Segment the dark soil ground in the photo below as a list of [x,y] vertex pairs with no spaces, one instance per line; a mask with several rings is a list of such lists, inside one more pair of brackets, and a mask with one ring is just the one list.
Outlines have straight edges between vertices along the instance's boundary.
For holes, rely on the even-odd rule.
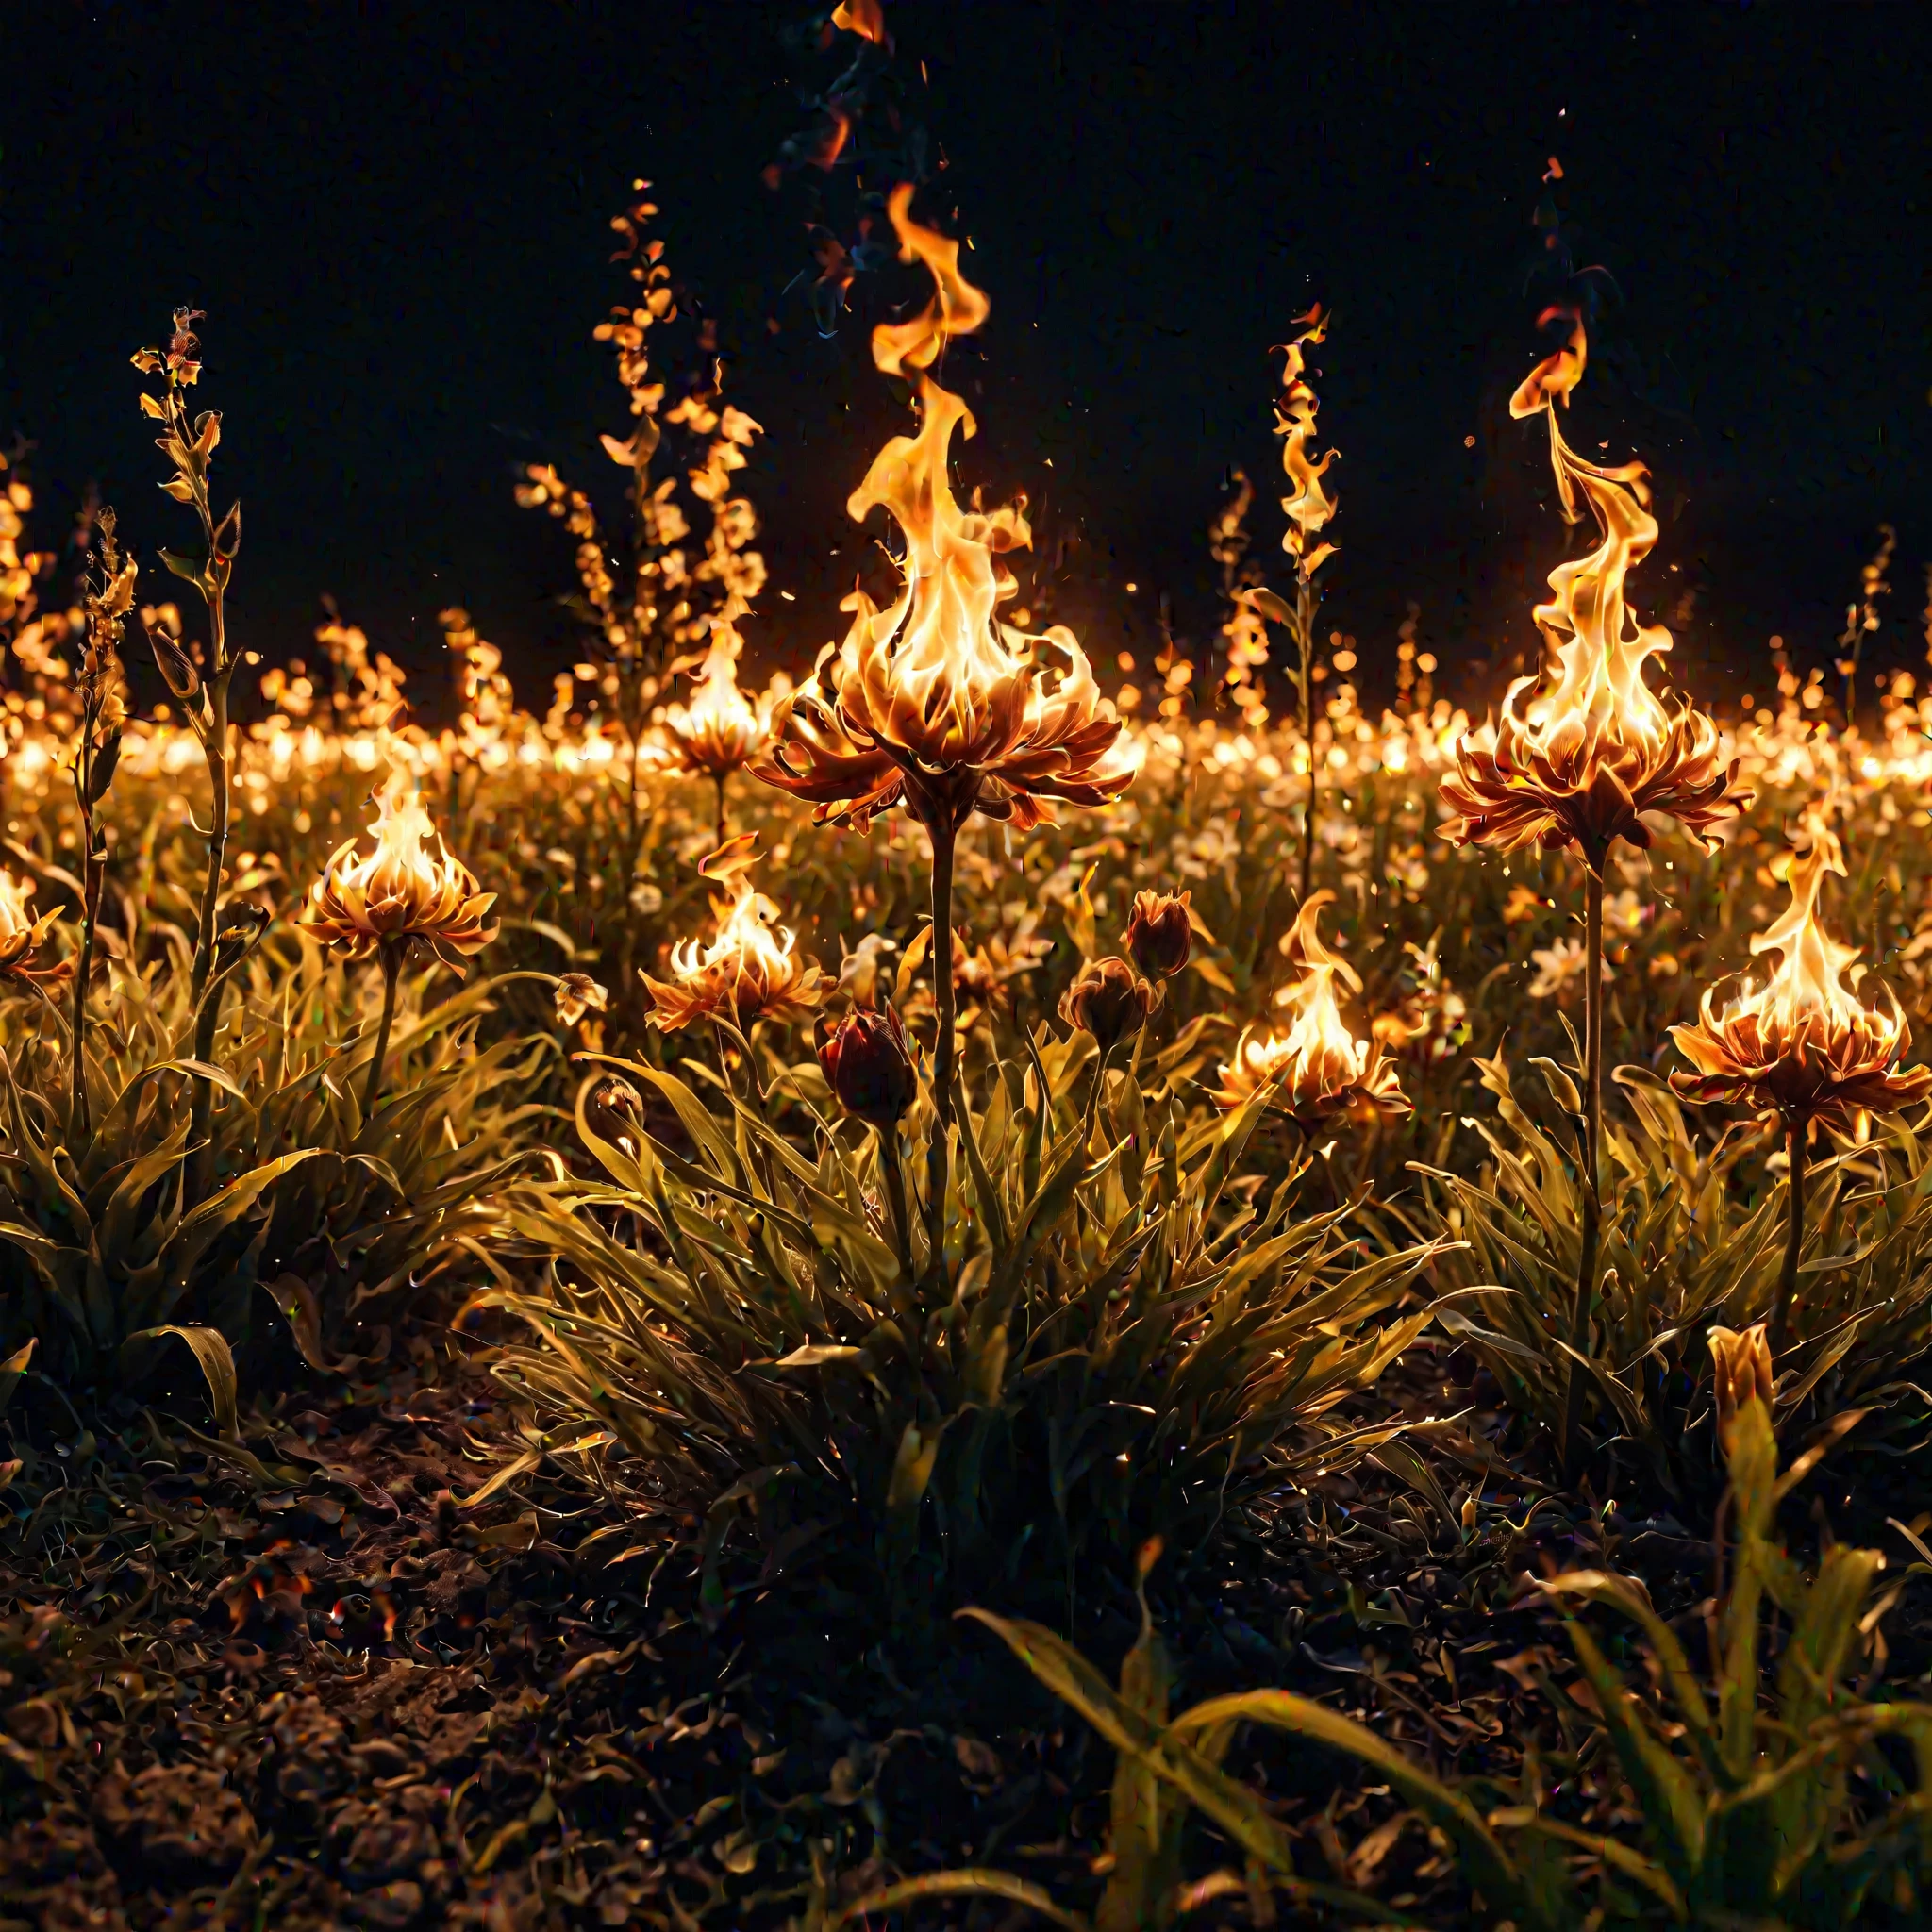
[[[545,1457],[474,1507],[462,1502],[528,1444],[492,1382],[423,1341],[415,1366],[364,1387],[312,1379],[222,1444],[173,1414],[110,1402],[89,1424],[28,1377],[0,1426],[12,1437],[0,1568],[0,1926],[90,1927],[778,1927],[897,1876],[955,1864],[1002,1866],[1088,1907],[1104,1873],[1110,1753],[980,1627],[938,1617],[891,1624],[862,1552],[835,1529],[784,1561],[743,1526],[705,1560],[707,1518],[577,1457]],[[1712,1553],[1702,1533],[1657,1510],[1565,1502],[1511,1473],[1472,1417],[1430,1452],[1424,1484],[1372,1467],[1284,1493],[1156,1570],[1151,1594],[1187,1700],[1261,1684],[1298,1690],[1363,1718],[1439,1770],[1516,1782],[1532,1740],[1554,1803],[1601,1823],[1616,1819],[1617,1782],[1571,1684],[1564,1637],[1524,1573],[1605,1561],[1643,1574],[1658,1606],[1700,1650]],[[1365,1888],[1424,1925],[1471,1923],[1452,1862],[1346,1759],[1279,1736],[1242,1743],[1231,1761],[1299,1836],[1306,1877]],[[1880,1543],[1902,1571],[1911,1555],[1885,1517],[1916,1517],[1914,1464],[1896,1460],[1814,1479],[1817,1530]],[[1321,1908],[1249,1894],[1231,1847],[1197,1824],[1188,1872],[1205,1884],[1191,1925],[1329,1924]],[[1124,1581],[1083,1577],[1070,1615],[1064,1594],[1003,1605],[1071,1632],[1109,1674],[1136,1634],[1138,1611]],[[1915,1582],[1883,1623],[1885,1681],[1902,1689],[1932,1666],[1932,1593]],[[1028,1915],[998,1902],[927,1902],[917,1924],[1020,1925]],[[1446,1366],[1420,1352],[1406,1407],[1441,1412]]]

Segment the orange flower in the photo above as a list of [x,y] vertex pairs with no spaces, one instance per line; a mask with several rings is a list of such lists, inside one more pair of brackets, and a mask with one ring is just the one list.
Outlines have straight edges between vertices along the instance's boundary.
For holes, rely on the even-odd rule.
[[1060,625],[1033,637],[997,620],[995,608],[1017,591],[1013,576],[995,559],[1031,539],[1020,505],[987,513],[962,510],[952,494],[946,463],[954,428],[974,429],[964,403],[936,384],[929,371],[951,337],[974,331],[989,312],[986,298],[958,274],[958,244],[910,221],[911,187],[900,186],[889,205],[905,260],[921,259],[935,276],[936,296],[921,315],[874,329],[874,358],[888,375],[916,375],[922,417],[918,436],[891,439],[847,506],[855,520],[882,505],[905,533],[904,590],[883,612],[859,590],[843,602],[854,620],[843,643],[822,652],[814,676],[774,718],[774,748],[752,767],[756,775],[816,806],[815,819],[865,827],[873,816],[901,805],[921,822],[955,830],[975,812],[1027,829],[1048,817],[1048,799],[1093,807],[1123,795],[1139,769],[1135,753],[1073,633]]
[[1457,815],[1442,828],[1450,841],[1512,850],[1534,841],[1553,850],[1575,843],[1594,873],[1618,837],[1643,848],[1652,842],[1643,814],[1671,815],[1702,839],[1736,813],[1745,797],[1737,785],[1738,761],[1723,762],[1716,723],[1683,697],[1660,697],[1647,687],[1643,667],[1672,644],[1667,629],[1636,622],[1624,602],[1626,574],[1649,553],[1657,536],[1645,465],[1598,466],[1576,458],[1561,435],[1557,412],[1584,373],[1587,342],[1579,315],[1570,313],[1569,343],[1541,363],[1511,399],[1512,415],[1547,414],[1556,481],[1566,520],[1578,521],[1577,494],[1587,500],[1602,540],[1591,554],[1560,565],[1548,578],[1555,597],[1534,611],[1552,657],[1543,678],[1520,678],[1508,689],[1500,718],[1458,741],[1441,788],[1442,801]]
[[1284,942],[1290,958],[1306,969],[1300,979],[1277,996],[1291,1017],[1285,1033],[1253,1024],[1241,1035],[1234,1058],[1221,1068],[1221,1085],[1213,1098],[1224,1110],[1233,1110],[1264,1088],[1276,1089],[1272,1104],[1308,1132],[1332,1117],[1400,1116],[1411,1108],[1400,1089],[1395,1067],[1383,1058],[1379,1041],[1356,1040],[1342,1022],[1334,988],[1338,976],[1357,992],[1362,983],[1351,966],[1319,939],[1319,910],[1335,896],[1324,890],[1307,897]]
[[796,957],[794,933],[776,924],[780,910],[774,902],[754,889],[744,874],[753,858],[756,834],[741,834],[699,862],[705,876],[730,879],[734,897],[713,902],[719,931],[708,946],[691,939],[675,946],[671,955],[672,980],[668,983],[640,973],[654,1001],[650,1023],[668,1033],[703,1019],[723,1017],[744,1028],[759,1018],[789,1021],[804,1017],[822,1003],[828,986],[816,963]]
[[32,963],[59,915],[57,908],[36,917],[28,902],[37,887],[31,878],[17,880],[5,870],[0,870],[0,975],[22,981],[42,983],[64,979],[72,970],[71,961],[61,960],[41,967]]
[[380,944],[420,941],[460,974],[464,958],[475,955],[496,936],[497,924],[485,919],[497,895],[480,891],[474,874],[447,852],[407,771],[397,765],[376,794],[377,816],[369,828],[377,844],[368,858],[358,857],[355,838],[341,843],[311,889],[299,926],[330,947],[362,958]]
[[1898,1066],[1910,1042],[1909,1024],[1889,987],[1869,1007],[1842,983],[1843,971],[1857,958],[1857,949],[1832,941],[1817,917],[1817,899],[1826,873],[1846,873],[1839,841],[1821,820],[1807,826],[1808,848],[1788,859],[1790,904],[1780,918],[1750,942],[1754,956],[1775,951],[1779,963],[1762,988],[1746,987],[1720,1011],[1714,1006],[1715,989],[1706,990],[1698,1021],[1672,1027],[1673,1040],[1697,1072],[1672,1074],[1673,1088],[1692,1102],[1738,1101],[1788,1124],[1820,1123],[1849,1132],[1867,1112],[1892,1112],[1924,1098],[1932,1084],[1932,1070]]

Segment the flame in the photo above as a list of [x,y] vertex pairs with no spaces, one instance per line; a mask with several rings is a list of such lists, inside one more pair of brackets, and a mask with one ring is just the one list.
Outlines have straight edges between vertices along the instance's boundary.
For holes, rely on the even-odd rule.
[[1545,414],[1558,497],[1567,522],[1579,522],[1578,496],[1588,504],[1601,538],[1596,548],[1550,573],[1551,600],[1534,608],[1549,654],[1542,675],[1511,683],[1498,720],[1459,741],[1441,796],[1459,816],[1444,829],[1452,840],[1513,848],[1534,840],[1553,848],[1577,842],[1594,872],[1618,837],[1642,847],[1652,842],[1644,812],[1672,814],[1700,837],[1735,813],[1744,800],[1736,784],[1737,761],[1723,765],[1717,724],[1682,698],[1668,706],[1645,681],[1645,665],[1672,646],[1668,629],[1640,623],[1624,603],[1627,574],[1652,550],[1658,534],[1645,464],[1596,465],[1578,458],[1562,435],[1558,415],[1585,372],[1588,342],[1579,312],[1552,308],[1540,320],[1570,323],[1567,342],[1538,364],[1510,399],[1513,417]]
[[1241,1036],[1233,1060],[1221,1069],[1222,1086],[1215,1099],[1225,1109],[1238,1106],[1264,1085],[1277,1085],[1283,1109],[1300,1122],[1340,1111],[1407,1112],[1408,1104],[1398,1089],[1394,1068],[1382,1060],[1377,1041],[1357,1040],[1342,1019],[1335,988],[1337,978],[1359,992],[1361,978],[1343,958],[1330,950],[1318,935],[1319,913],[1335,896],[1325,890],[1309,895],[1283,941],[1283,950],[1306,971],[1276,997],[1291,1016],[1285,1033],[1249,1027]]
[[756,834],[741,834],[699,863],[705,875],[728,879],[733,897],[712,902],[718,931],[708,945],[690,939],[672,947],[670,984],[641,974],[653,998],[652,1023],[667,1033],[705,1018],[726,1017],[744,1027],[760,1018],[790,1020],[804,1016],[824,1000],[824,976],[815,963],[797,957],[795,933],[778,924],[780,907],[752,886],[745,873],[754,859]]
[[755,703],[739,687],[736,674],[743,644],[732,620],[735,613],[728,608],[713,620],[710,643],[699,666],[688,702],[666,707],[663,724],[686,771],[724,778],[744,766],[766,742],[770,719],[770,706]]
[[[1027,828],[1046,818],[1041,797],[1091,805],[1117,798],[1132,781],[1139,762],[1072,631],[1058,625],[1035,638],[997,620],[997,606],[1016,594],[1016,582],[998,558],[1031,540],[1021,503],[989,512],[962,510],[952,492],[946,467],[954,430],[976,431],[967,406],[930,374],[951,338],[976,330],[990,311],[986,296],[960,275],[958,242],[910,220],[911,186],[900,185],[888,204],[905,260],[921,260],[934,277],[935,296],[920,314],[874,329],[874,359],[883,373],[915,379],[921,414],[918,435],[892,437],[847,504],[855,521],[882,506],[899,525],[906,542],[902,594],[883,612],[859,590],[842,603],[854,619],[843,643],[822,654],[815,679],[776,719],[783,740],[757,775],[820,805],[818,816],[858,824],[904,800],[920,819],[961,824],[974,810]],[[1049,669],[1048,653],[1065,660],[1065,670]]]
[[[1568,446],[1557,417],[1587,367],[1587,339],[1580,314],[1569,310],[1569,341],[1534,369],[1510,399],[1512,417],[1547,416],[1553,467],[1565,521],[1579,522],[1578,491],[1587,499],[1603,539],[1593,552],[1560,565],[1548,576],[1554,598],[1532,612],[1556,660],[1554,679],[1524,708],[1523,716],[1535,748],[1555,760],[1604,735],[1660,747],[1670,726],[1669,712],[1643,679],[1646,661],[1670,650],[1673,639],[1666,627],[1639,623],[1624,603],[1626,574],[1650,553],[1659,531],[1650,508],[1649,470],[1641,460],[1610,467],[1586,463]],[[1512,686],[1505,708],[1512,708],[1515,696],[1537,681],[1524,678]],[[1566,311],[1549,310],[1540,321],[1561,320]]]
[[1331,542],[1311,545],[1340,507],[1322,480],[1338,454],[1331,450],[1314,461],[1307,456],[1307,445],[1316,433],[1317,397],[1304,377],[1303,344],[1324,341],[1328,318],[1318,302],[1291,325],[1298,331],[1281,348],[1287,358],[1282,377],[1283,393],[1276,405],[1276,433],[1284,436],[1283,467],[1294,487],[1292,493],[1281,500],[1289,524],[1282,548],[1295,558],[1298,575],[1306,583],[1336,548]]
[[1833,940],[1818,916],[1818,898],[1826,874],[1847,875],[1839,839],[1815,812],[1803,828],[1807,846],[1788,859],[1790,902],[1779,919],[1750,941],[1754,957],[1775,952],[1778,962],[1762,987],[1745,986],[1720,1012],[1714,1008],[1714,990],[1706,990],[1697,1022],[1672,1027],[1673,1038],[1698,1074],[1673,1075],[1673,1086],[1691,1100],[1746,1099],[1792,1118],[1830,1117],[1844,1125],[1859,1111],[1896,1108],[1921,1096],[1932,1082],[1932,1072],[1894,1072],[1910,1041],[1909,1024],[1889,987],[1869,1006],[1843,980],[1860,950]]
[[460,971],[460,958],[475,954],[496,935],[496,924],[483,921],[496,894],[480,892],[475,875],[447,852],[408,771],[397,762],[375,795],[376,817],[368,829],[376,841],[374,853],[358,858],[354,838],[340,845],[310,891],[302,926],[325,943],[362,955],[380,941],[425,941],[439,957]]

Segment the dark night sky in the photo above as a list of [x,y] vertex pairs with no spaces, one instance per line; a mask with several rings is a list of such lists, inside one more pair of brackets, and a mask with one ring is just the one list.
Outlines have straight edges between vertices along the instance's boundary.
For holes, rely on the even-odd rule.
[[[1624,382],[1593,360],[1578,420],[1652,461],[1666,532],[1634,595],[1648,615],[1698,590],[1677,662],[1747,664],[1774,629],[1823,662],[1879,519],[1900,530],[1886,651],[1913,662],[1932,528],[1932,286],[1928,283],[1924,8],[1077,5],[887,4],[902,66],[928,68],[920,111],[947,161],[932,208],[957,214],[994,314],[979,343],[950,365],[982,421],[960,468],[999,493],[1024,487],[1070,538],[1060,606],[1099,656],[1151,643],[1154,591],[1196,637],[1214,622],[1203,532],[1231,460],[1261,481],[1257,541],[1278,541],[1270,345],[1312,294],[1340,316],[1319,365],[1324,437],[1343,450],[1332,617],[1386,658],[1407,598],[1449,666],[1501,662],[1531,640],[1525,609],[1563,546],[1533,429],[1508,424],[1502,400],[1539,352],[1524,279],[1543,157],[1561,157],[1570,215],[1620,285]],[[605,225],[640,173],[658,184],[674,261],[721,320],[735,395],[771,432],[745,481],[765,518],[774,585],[750,633],[760,651],[808,661],[871,540],[843,519],[842,501],[904,410],[871,369],[859,325],[825,341],[783,288],[807,261],[793,199],[764,189],[758,171],[799,123],[793,0],[771,4],[75,6],[38,0],[17,38],[4,142],[0,427],[26,433],[49,533],[87,478],[97,477],[142,555],[187,533],[159,491],[126,358],[185,299],[207,310],[208,398],[226,418],[220,476],[247,505],[235,608],[239,635],[272,657],[302,649],[324,591],[405,662],[434,662],[437,608],[459,599],[508,651],[531,699],[575,653],[554,600],[570,579],[567,540],[509,498],[516,465],[547,457],[601,492],[617,477],[592,436],[624,426],[622,399],[588,330],[617,291]]]

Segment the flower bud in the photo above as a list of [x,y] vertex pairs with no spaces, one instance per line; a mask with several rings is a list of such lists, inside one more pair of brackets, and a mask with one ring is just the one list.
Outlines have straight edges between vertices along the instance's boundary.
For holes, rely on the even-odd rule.
[[1714,1364],[1715,1403],[1721,1441],[1726,1441],[1737,1416],[1753,1398],[1762,1402],[1769,1415],[1773,1399],[1773,1364],[1765,1323],[1761,1322],[1741,1332],[1713,1325],[1707,1337]]
[[1171,978],[1185,969],[1192,953],[1189,891],[1184,891],[1176,897],[1145,891],[1136,894],[1124,940],[1135,965],[1149,977]]
[[888,1004],[877,1009],[856,1008],[818,1047],[819,1063],[835,1096],[847,1112],[884,1131],[891,1129],[910,1107],[917,1090],[917,1079],[897,1012]]
[[1155,989],[1124,959],[1112,957],[1087,963],[1062,998],[1058,1012],[1065,1023],[1091,1034],[1103,1056],[1111,1051],[1127,1031],[1145,1023],[1158,1000]]

